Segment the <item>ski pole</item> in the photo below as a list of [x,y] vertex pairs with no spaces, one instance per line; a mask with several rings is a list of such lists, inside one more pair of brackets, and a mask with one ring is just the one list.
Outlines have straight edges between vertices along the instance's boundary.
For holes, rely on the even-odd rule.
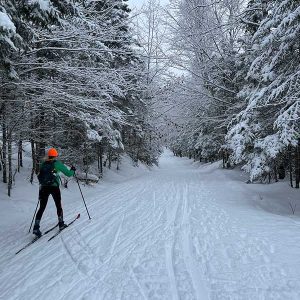
[[34,220],[36,215],[39,203],[40,200],[38,198],[38,202],[33,216],[29,230],[29,234],[30,233],[32,226]]
[[86,204],[82,191],[80,186],[79,181],[76,175],[74,175],[74,176],[76,180],[81,194],[85,207],[90,220],[91,220],[91,218]]

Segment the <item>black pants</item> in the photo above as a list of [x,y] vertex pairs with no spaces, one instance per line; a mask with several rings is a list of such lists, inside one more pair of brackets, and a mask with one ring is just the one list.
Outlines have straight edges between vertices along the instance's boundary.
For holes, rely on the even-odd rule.
[[51,186],[43,186],[40,188],[39,195],[39,200],[40,206],[38,211],[36,215],[36,220],[41,220],[43,214],[47,205],[49,195],[52,195],[53,198],[56,206],[57,211],[57,215],[59,219],[59,220],[63,220],[63,212],[61,202],[61,195],[59,187]]

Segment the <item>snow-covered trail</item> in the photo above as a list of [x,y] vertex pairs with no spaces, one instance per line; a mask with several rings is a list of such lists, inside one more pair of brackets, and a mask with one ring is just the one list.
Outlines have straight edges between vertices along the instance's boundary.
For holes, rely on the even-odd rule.
[[[27,239],[16,240],[16,236],[21,237],[20,228],[10,227],[11,232],[2,235],[0,241],[0,299],[31,299],[89,299],[240,299],[300,299],[300,240],[299,235],[300,223],[291,218],[270,214],[249,204],[249,200],[257,196],[251,187],[226,177],[226,172],[210,167],[194,168],[188,160],[173,157],[167,150],[160,160],[160,168],[124,182],[113,185],[108,189],[89,191],[87,202],[92,214],[91,222],[84,216],[76,223],[51,242],[44,238],[17,256],[13,254]],[[76,215],[81,200],[76,193],[77,199],[66,207],[70,218]],[[51,224],[51,220],[45,216],[44,224]]]

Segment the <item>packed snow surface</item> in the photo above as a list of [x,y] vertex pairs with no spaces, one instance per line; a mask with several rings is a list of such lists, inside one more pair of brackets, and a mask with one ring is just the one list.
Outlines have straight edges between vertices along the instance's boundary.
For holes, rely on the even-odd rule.
[[[167,150],[160,160],[160,166],[150,171],[145,168],[130,171],[125,179],[123,172],[109,175],[105,181],[92,187],[82,187],[93,220],[88,220],[75,181],[63,193],[65,220],[71,220],[80,211],[81,218],[50,242],[44,237],[18,255],[14,253],[32,238],[27,232],[36,203],[37,185],[32,186],[24,182],[22,190],[15,189],[13,199],[0,199],[0,298],[5,300],[76,299],[202,299],[245,299],[300,299],[300,220],[296,213],[293,217],[290,208],[295,206],[299,192],[289,188],[286,182],[270,185],[246,185],[241,172],[220,169],[218,164],[200,165],[186,159],[173,157]],[[41,224],[44,231],[55,223],[55,209],[51,198]]]

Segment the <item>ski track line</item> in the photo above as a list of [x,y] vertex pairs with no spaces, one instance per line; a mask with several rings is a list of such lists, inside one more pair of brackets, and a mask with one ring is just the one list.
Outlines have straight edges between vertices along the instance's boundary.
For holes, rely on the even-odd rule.
[[86,233],[89,237],[88,241],[92,241],[97,239],[94,238],[99,236],[99,233],[103,233],[107,231],[107,228],[109,228],[117,222],[122,218],[121,216],[125,215],[128,210],[133,210],[136,206],[137,198],[133,197],[131,201],[125,206],[124,201],[120,204],[118,209],[115,211],[111,212],[104,217],[106,218],[101,218],[99,222],[90,227],[85,230]]
[[[174,300],[178,300],[180,299],[179,292],[177,286],[175,271],[174,260],[174,254],[175,240],[173,235],[173,239],[165,244],[165,246],[166,264],[169,276],[170,283],[172,295],[172,299]],[[179,207],[180,206],[178,197],[176,197],[176,204],[175,213],[173,217],[173,220],[170,220],[170,224],[173,228],[174,229],[176,225],[176,218],[178,213]],[[175,234],[175,233],[176,232],[172,233]]]
[[[143,229],[147,228],[151,229],[153,218],[152,217],[152,212],[145,209],[146,208],[142,206],[140,207],[136,207],[136,209],[130,209],[130,213],[126,215],[126,220],[130,226],[131,225],[134,229],[134,231],[131,231],[128,235],[128,232],[124,240],[120,240],[118,246],[120,246],[124,243],[129,242],[133,239],[136,239],[137,234],[141,232],[140,227]],[[142,225],[144,224],[142,223],[146,223],[146,227]],[[141,234],[138,235],[139,236],[144,233],[143,232],[143,230]],[[136,220],[133,223],[132,220]],[[124,218],[123,220],[122,224],[123,222],[124,224]],[[139,211],[142,210],[142,213]],[[161,215],[159,215],[160,219]],[[150,221],[150,225],[149,227],[149,223]],[[135,216],[138,215],[138,217]]]
[[[140,236],[144,234],[142,233],[145,232],[153,226],[152,223],[151,218],[149,221],[149,212],[145,209],[144,208],[143,212],[138,214],[138,217],[136,217],[136,214],[128,214],[126,219],[127,223],[127,231],[124,230],[124,238],[121,238],[117,246],[119,247],[126,243],[131,242],[131,241],[136,239],[136,236]],[[133,223],[132,220],[136,220]]]
[[108,258],[107,262],[109,265],[113,256],[113,254],[115,250],[117,242],[119,238],[122,227],[124,221],[125,215],[125,213],[123,213],[123,215],[119,225],[116,233],[112,244],[111,247],[111,248],[109,252],[109,260]]
[[132,267],[130,270],[130,274],[134,281],[138,287],[141,294],[144,300],[147,300],[148,299],[146,294],[144,292],[143,288],[140,283],[132,269]]
[[[124,209],[125,205],[124,203],[126,198],[126,200],[131,199],[130,203],[135,203],[135,201],[134,200],[138,198],[141,194],[143,194],[146,189],[145,185],[140,185],[139,188],[135,187],[131,187],[126,186],[125,188],[121,187],[116,187],[116,189],[112,196],[112,194],[105,195],[101,195],[101,199],[97,198],[94,202],[93,200],[93,205],[97,205],[101,217],[102,214],[106,216],[107,214],[111,215],[120,210],[120,209]],[[114,201],[114,205],[117,209],[114,211],[112,206],[111,199],[117,199],[115,200]],[[104,207],[104,205],[106,206],[108,207]]]
[[[120,222],[119,229],[121,229],[120,226],[122,226],[123,223],[125,218],[125,215],[128,210],[131,211],[135,211],[139,209],[140,208],[136,208],[136,204],[135,204],[137,199],[132,199],[135,200],[131,202],[130,205],[127,206],[126,209],[122,208],[119,211],[123,214],[115,215],[112,219],[111,217],[112,221],[111,223],[113,224],[120,220],[121,219],[123,220],[121,224]],[[101,224],[99,224],[95,227],[91,228],[90,233],[88,233],[90,240],[94,239],[94,234],[93,236],[92,231],[99,232],[99,229],[96,227],[101,227]],[[116,240],[114,246],[113,244],[114,249],[116,246],[117,240]],[[147,211],[144,212],[142,212],[147,214]],[[102,229],[103,232],[106,229]],[[134,205],[132,205],[133,203]],[[128,213],[127,214],[128,216]],[[120,232],[119,233],[120,235]]]
[[[139,250],[137,253],[140,253],[140,244],[144,241],[137,242],[136,240],[131,242],[134,242],[132,243],[130,248],[127,247],[125,252],[124,249],[120,249],[118,253],[115,253],[114,257],[118,255],[119,253],[123,255],[117,259],[109,266],[105,265],[107,269],[111,271],[113,270],[122,268],[123,265],[127,263],[137,249]],[[105,274],[105,272],[104,272],[102,277],[101,278],[102,281],[104,278],[109,276],[109,274]],[[154,232],[160,227],[157,227],[152,230]],[[143,249],[146,246],[142,246]],[[147,240],[145,236],[143,237]],[[161,226],[161,225],[162,224],[158,225]]]
[[[101,201],[108,200],[108,197],[107,199],[103,198],[100,199],[102,200],[95,200],[92,206],[97,206],[97,209],[93,211],[97,211],[99,213],[94,213],[92,220],[93,219],[97,218],[101,218],[105,217],[108,218],[109,216],[113,216],[118,213],[124,209],[122,204],[123,202],[122,197],[116,204],[115,202],[115,207],[108,201],[104,204],[108,207],[107,208],[103,208],[102,204],[101,206]],[[136,198],[139,193],[143,191],[142,190],[138,192],[135,195],[130,196]],[[126,194],[125,192],[122,196],[123,197],[130,195],[130,193]],[[114,211],[113,209],[116,207],[116,208]],[[91,208],[91,205],[88,206]]]
[[[142,232],[137,236],[136,236],[134,240],[131,240],[128,244],[128,242],[121,248],[115,251],[115,252],[112,257],[113,258],[119,254],[122,253],[124,253],[124,250],[128,250],[131,245],[132,250],[133,249],[137,246],[136,245],[137,240],[144,236],[145,236],[146,232],[149,235],[157,230],[163,226],[163,224],[159,224],[153,228],[152,226],[149,226],[146,230]],[[112,259],[110,257],[103,262],[106,263]],[[125,253],[126,257],[128,256]],[[133,247],[132,249],[132,245],[133,243]]]
[[173,262],[175,278],[177,283],[177,288],[180,298],[184,297],[190,299],[196,299],[195,293],[191,276],[184,259],[184,247],[182,239],[182,236],[186,227],[186,215],[185,213],[187,208],[188,200],[188,196],[185,192],[186,188],[185,180],[184,182],[183,180],[182,185],[176,188],[178,189],[177,196],[180,203],[177,210],[176,215],[174,236],[173,257]]
[[[67,255],[70,258],[74,265],[78,270],[80,272],[87,277],[92,276],[91,271],[95,268],[91,268],[86,262],[86,258],[87,258],[94,264],[92,265],[96,265],[96,258],[94,258],[94,255],[92,251],[89,251],[87,246],[82,245],[82,241],[78,240],[76,240],[74,236],[69,237],[71,238],[66,239],[62,236],[60,239]],[[67,240],[71,240],[68,243]]]
[[166,243],[165,247],[166,255],[166,265],[168,270],[169,278],[171,289],[172,295],[173,295],[172,299],[175,300],[180,300],[177,288],[176,278],[174,268],[173,255],[174,257],[174,242],[172,241],[173,242]]
[[192,281],[193,286],[197,296],[196,298],[201,300],[210,299],[209,294],[207,287],[207,284],[204,278],[204,275],[200,273],[199,268],[197,268],[197,262],[194,257],[194,253],[192,251],[192,244],[190,236],[191,235],[190,228],[189,215],[188,208],[189,210],[188,202],[189,191],[188,186],[186,183],[184,198],[185,202],[183,214],[183,226],[184,224],[183,233],[182,244],[184,255],[184,259],[185,263],[188,267],[189,271]]
[[[89,203],[89,207],[91,207],[95,205],[99,206],[99,207],[104,214],[111,212],[112,206],[111,200],[115,198],[114,203],[119,207],[119,203],[124,201],[121,199],[126,199],[126,196],[130,195],[132,198],[132,196],[136,197],[136,196],[141,194],[145,189],[146,188],[142,185],[138,188],[135,187],[137,186],[129,186],[123,183],[116,186],[114,191],[108,191],[107,194],[101,194],[100,197],[100,201],[98,197],[94,200]],[[105,211],[102,206],[107,205],[107,209]]]
[[[84,277],[84,281],[87,286],[87,290],[83,290],[79,288],[80,290],[76,293],[76,298],[81,299],[85,297],[79,298],[79,294],[81,293],[81,296],[89,292],[90,290],[97,289],[97,293],[98,291],[97,287],[102,283],[101,279],[97,275],[97,271],[102,268],[102,264],[99,260],[94,254],[92,250],[87,245],[82,243],[83,239],[76,239],[73,235],[70,239],[69,237],[68,240],[72,239],[80,247],[79,251],[73,251],[74,247],[74,243],[73,245],[67,243],[67,240],[62,239],[65,249],[67,253],[74,265],[78,270]],[[74,296],[67,296],[70,294],[74,294],[74,289],[78,288],[76,283],[67,291],[65,293],[62,297],[58,299],[74,299]],[[80,279],[79,281],[82,286],[82,282]]]

